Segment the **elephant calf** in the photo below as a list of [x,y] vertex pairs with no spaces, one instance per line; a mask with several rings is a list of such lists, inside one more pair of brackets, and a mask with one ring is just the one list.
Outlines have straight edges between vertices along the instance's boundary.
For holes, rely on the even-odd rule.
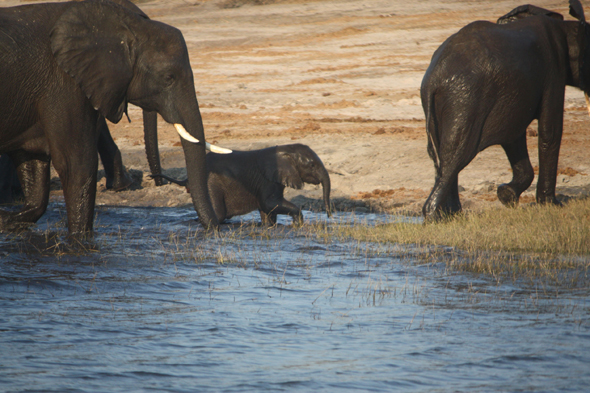
[[[209,153],[206,157],[206,164],[208,172],[208,188],[214,210],[220,222],[233,216],[245,214],[258,209],[263,222],[268,225],[275,225],[277,214],[289,214],[297,226],[303,223],[302,213],[299,207],[283,198],[285,186],[301,190],[303,183],[322,184],[324,201],[327,214],[331,216],[330,205],[330,189],[331,185],[329,175],[321,160],[310,147],[300,144],[291,144],[250,151],[234,151],[230,154]],[[181,186],[187,186],[187,180],[179,181],[164,175],[154,174],[153,177],[162,177]]]

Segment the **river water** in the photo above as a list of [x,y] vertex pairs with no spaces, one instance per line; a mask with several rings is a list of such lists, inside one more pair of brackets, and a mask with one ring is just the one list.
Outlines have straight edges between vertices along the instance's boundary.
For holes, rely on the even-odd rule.
[[[586,391],[590,385],[590,298],[588,289],[555,290],[495,282],[482,277],[449,272],[437,264],[417,264],[412,256],[428,252],[409,246],[381,246],[350,241],[326,241],[314,231],[292,229],[285,217],[276,228],[268,229],[255,225],[257,215],[244,216],[225,226],[219,234],[205,234],[193,220],[195,212],[187,208],[98,208],[96,223],[98,251],[81,253],[65,252],[62,244],[44,241],[54,235],[54,226],[65,217],[64,206],[53,204],[32,232],[22,237],[0,234],[0,392],[114,392],[301,391],[450,392],[526,391],[545,392]],[[338,213],[327,222],[324,214],[305,213],[306,222],[324,223],[360,221],[372,226],[398,217]]]

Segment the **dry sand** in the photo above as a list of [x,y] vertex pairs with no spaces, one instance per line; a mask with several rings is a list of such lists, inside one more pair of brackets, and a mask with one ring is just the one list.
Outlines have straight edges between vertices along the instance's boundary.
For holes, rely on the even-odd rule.
[[[419,86],[433,52],[447,37],[473,20],[495,20],[523,2],[505,1],[416,0],[412,2],[395,0],[323,0],[319,1],[279,0],[141,0],[136,2],[151,18],[173,25],[183,32],[189,48],[197,92],[208,140],[224,147],[247,150],[288,143],[306,143],[320,156],[331,174],[334,201],[341,209],[372,210],[418,214],[434,182],[434,167],[427,154],[424,118],[419,96]],[[140,180],[135,190],[120,192],[104,191],[104,179],[100,180],[97,205],[176,206],[190,203],[190,196],[176,185],[154,187],[150,179],[144,151],[141,110],[130,107],[131,124],[125,120],[111,127],[112,134],[122,152],[125,165]],[[566,94],[564,133],[557,184],[558,195],[578,197],[590,194],[590,121],[581,91],[568,87]],[[510,166],[501,148],[497,145],[481,153],[460,175],[461,199],[465,209],[481,209],[500,204],[496,197],[496,186],[511,180]],[[184,175],[184,160],[178,134],[160,119],[159,143],[164,173],[180,177]],[[286,197],[307,208],[321,198],[321,189],[307,184],[304,190],[289,190]],[[538,166],[536,128],[534,123],[529,129],[528,143],[533,166]],[[567,15],[567,0],[539,1],[535,4]],[[521,202],[534,202],[536,180],[521,198]],[[5,6],[23,3],[15,1],[0,1]],[[52,199],[60,199],[60,191],[54,191]]]

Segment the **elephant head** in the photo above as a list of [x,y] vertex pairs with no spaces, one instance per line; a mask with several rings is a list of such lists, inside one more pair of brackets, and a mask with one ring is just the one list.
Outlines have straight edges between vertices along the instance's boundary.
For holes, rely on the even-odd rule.
[[511,11],[497,20],[497,24],[503,24],[526,18],[531,16],[540,15],[544,15],[553,18],[557,20],[564,20],[563,15],[543,8],[532,5],[526,4],[515,8]]
[[179,30],[166,24],[148,19],[139,9],[134,10],[127,6],[123,7],[107,0],[92,0],[79,3],[66,9],[56,22],[51,32],[51,49],[59,66],[76,81],[94,108],[110,121],[117,123],[127,111],[128,102],[136,105],[147,111],[159,112],[164,120],[174,125],[181,136],[190,183],[197,186],[191,187],[191,197],[204,227],[216,227],[218,222],[212,208],[206,185],[207,177],[205,165],[205,142],[204,131],[194,86],[193,74],[185,41]]
[[313,150],[307,146],[302,144],[276,146],[276,152],[277,170],[272,175],[275,181],[289,187],[296,189],[301,189],[304,183],[316,184],[321,184],[323,189],[323,197],[326,211],[329,217],[331,215],[330,198],[331,184],[328,172],[321,160]]
[[[568,42],[570,46],[570,61],[572,73],[572,80],[566,84],[575,86],[583,90],[589,114],[590,112],[590,28],[585,19],[583,7],[579,0],[569,0],[569,11],[570,15],[577,19],[580,23],[567,23],[566,33],[568,37]],[[522,5],[515,8],[497,20],[497,24],[504,24],[535,16],[545,16],[560,21],[564,21],[563,15],[543,8],[531,5]]]

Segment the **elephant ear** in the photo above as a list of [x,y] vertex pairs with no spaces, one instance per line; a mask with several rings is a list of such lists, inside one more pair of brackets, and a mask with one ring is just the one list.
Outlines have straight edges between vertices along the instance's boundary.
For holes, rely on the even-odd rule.
[[296,160],[288,153],[277,149],[275,154],[272,156],[277,160],[261,160],[260,164],[262,173],[263,173],[265,178],[273,182],[282,184],[282,185],[296,189],[300,189],[303,187],[303,183],[296,166]]
[[145,19],[149,19],[149,17],[138,7],[130,1],[128,0],[109,0],[111,1],[122,6],[139,15],[143,18]]
[[585,17],[583,8],[579,0],[571,0],[569,1],[570,7],[570,15],[579,20],[583,22],[585,22]]
[[301,189],[303,186],[303,182],[301,178],[297,169],[297,161],[291,154],[284,152],[277,152],[277,158],[278,176],[281,183],[286,186],[296,189]]
[[498,24],[504,24],[515,21],[519,19],[523,19],[532,16],[540,15],[544,15],[554,19],[560,20],[564,20],[563,15],[543,8],[532,5],[522,5],[517,7],[505,15],[499,18],[497,21]]
[[110,1],[99,0],[73,3],[57,21],[50,34],[51,48],[58,65],[75,80],[96,110],[109,120],[116,124],[127,110],[126,94],[133,75],[133,63],[131,45],[135,38],[127,23],[131,18],[140,16]]

